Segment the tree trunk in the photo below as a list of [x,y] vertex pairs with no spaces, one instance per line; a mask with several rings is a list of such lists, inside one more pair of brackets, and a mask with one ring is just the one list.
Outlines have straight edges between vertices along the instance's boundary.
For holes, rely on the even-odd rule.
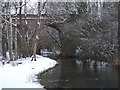
[[2,44],[1,42],[2,46],[2,51],[3,59],[7,58],[6,57],[7,47],[7,35],[5,34],[7,34],[6,30],[6,26],[4,25],[2,29]]
[[14,58],[16,61],[18,56],[17,51],[17,27],[15,27],[15,43],[14,56],[15,56]]
[[[8,31],[8,44],[9,52],[10,60],[13,60],[13,54],[12,53],[13,49],[12,36],[12,25],[11,23],[9,28]],[[12,22],[11,15],[10,16],[10,23]]]
[[118,49],[120,52],[120,3],[119,1],[118,10]]
[[[2,54],[2,28],[0,26],[0,57]],[[2,15],[0,13],[0,25],[2,25],[2,20],[1,19]],[[0,12],[2,12],[2,6],[0,9]],[[1,4],[2,4],[1,0],[0,3]]]
[[34,42],[34,47],[33,52],[33,56],[32,61],[34,58],[34,61],[36,61],[36,57],[37,45],[37,39],[35,37]]
[[61,40],[61,56],[66,57],[74,57],[75,55],[75,46],[73,42],[71,41],[73,40],[67,39],[63,40]]
[[118,62],[120,66],[120,3],[119,1],[118,8],[118,58],[119,62]]
[[40,19],[42,10],[44,9],[45,5],[46,2],[41,2],[42,6],[41,4],[41,12],[40,9],[40,2],[38,2],[38,23],[39,29],[35,31],[35,36],[34,43],[35,41],[34,45],[33,56],[32,61],[33,59],[36,60],[37,45],[38,35],[38,31],[40,30],[41,24],[41,20]]
[[[0,57],[2,54],[2,28],[0,26]],[[0,18],[0,23],[2,26],[2,22]],[[1,19],[1,15],[0,17]],[[1,10],[0,9],[0,11],[1,11]]]

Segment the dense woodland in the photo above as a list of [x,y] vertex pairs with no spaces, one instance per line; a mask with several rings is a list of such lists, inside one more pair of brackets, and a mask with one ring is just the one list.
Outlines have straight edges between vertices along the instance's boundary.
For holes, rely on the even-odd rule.
[[[6,52],[9,52],[10,58],[10,60],[16,60],[19,58],[24,57],[28,57],[33,55],[33,59],[36,59],[36,54],[41,54],[41,49],[46,49],[51,52],[53,56],[68,57],[90,58],[96,58],[96,56],[98,60],[105,60],[112,64],[113,65],[117,65],[120,63],[119,58],[119,49],[120,43],[119,45],[120,40],[118,22],[119,20],[118,16],[120,13],[118,13],[119,11],[119,6],[120,6],[118,2],[101,2],[88,2],[74,2],[46,2],[48,1],[40,2],[34,2],[30,3],[29,0],[25,0],[22,2],[4,2],[0,1],[0,30],[1,28],[0,34],[2,41],[2,51],[3,59],[7,58],[6,57]],[[28,16],[33,15],[32,18]]]

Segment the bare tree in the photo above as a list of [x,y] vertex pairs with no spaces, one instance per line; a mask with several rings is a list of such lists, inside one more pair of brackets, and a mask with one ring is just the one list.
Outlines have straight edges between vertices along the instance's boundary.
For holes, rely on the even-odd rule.
[[[2,13],[2,8],[0,8],[0,55],[2,55],[2,23],[1,16],[2,18],[1,11]],[[2,7],[2,2],[0,0],[0,7]]]
[[13,36],[12,38],[13,32],[13,28],[11,23],[12,23],[11,10],[11,4],[8,2],[9,7],[8,8],[9,12],[8,10],[9,14],[9,21],[10,23],[8,33],[8,44],[9,50],[10,60],[13,60]]
[[[41,18],[40,20],[42,12],[43,11],[45,7],[45,3],[47,2],[39,2],[38,0],[38,25],[39,29],[37,30],[35,30],[35,35],[33,43],[34,42],[33,56],[32,61],[34,59],[36,62],[36,58],[37,46],[37,41],[39,38],[38,37],[38,33],[41,28]],[[41,5],[41,6],[40,7],[40,5]]]
[[[18,49],[17,42],[17,29],[18,31],[17,26],[17,15],[15,18],[15,42],[14,40],[15,44],[14,55],[14,57],[15,55],[14,60],[17,60],[18,56],[18,54],[17,47]],[[16,11],[17,13],[17,9],[16,7]]]

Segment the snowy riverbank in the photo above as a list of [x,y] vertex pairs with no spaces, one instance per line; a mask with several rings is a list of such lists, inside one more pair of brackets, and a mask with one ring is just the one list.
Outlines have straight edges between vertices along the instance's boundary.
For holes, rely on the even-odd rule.
[[10,62],[9,64],[2,65],[2,62],[0,62],[0,89],[3,88],[43,88],[43,86],[38,83],[36,78],[36,74],[41,73],[39,72],[43,72],[43,71],[55,66],[57,63],[56,61],[51,59],[47,58],[37,55],[37,61],[31,61],[31,57],[24,59],[26,58],[18,59],[18,60],[14,62]]

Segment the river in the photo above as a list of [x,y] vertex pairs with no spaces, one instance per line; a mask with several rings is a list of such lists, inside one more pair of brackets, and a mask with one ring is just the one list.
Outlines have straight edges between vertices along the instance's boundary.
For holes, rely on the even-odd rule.
[[103,62],[97,62],[94,65],[95,61],[93,60],[82,60],[71,58],[73,59],[68,58],[70,59],[59,59],[57,60],[59,64],[54,68],[45,73],[40,77],[39,78],[39,82],[47,88],[118,88],[118,72],[117,70],[110,67],[107,63]]

